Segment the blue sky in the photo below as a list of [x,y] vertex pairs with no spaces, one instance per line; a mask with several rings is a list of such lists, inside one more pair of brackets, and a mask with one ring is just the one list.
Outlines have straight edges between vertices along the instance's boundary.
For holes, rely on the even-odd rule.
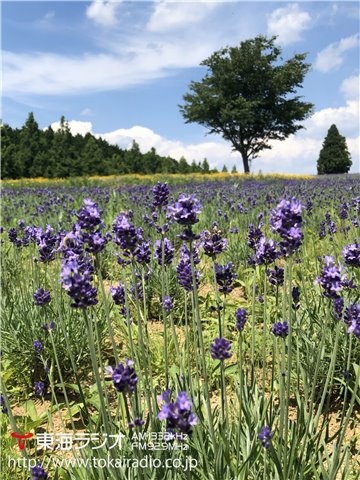
[[178,107],[191,80],[200,80],[206,71],[198,64],[216,50],[228,45],[234,46],[259,34],[277,35],[284,59],[305,51],[312,66],[299,93],[315,105],[313,116],[304,122],[306,129],[282,142],[274,142],[272,149],[262,153],[252,164],[252,171],[273,172],[315,173],[317,157],[328,128],[333,122],[346,138],[353,161],[352,172],[359,172],[359,2],[214,2],[210,1],[182,2],[94,1],[90,2],[22,1],[2,1],[2,51],[3,83],[2,120],[14,127],[20,127],[31,110],[42,129],[56,122],[64,115],[74,132],[85,133],[89,131],[125,148],[135,139],[144,152],[154,146],[160,154],[200,161],[206,156],[211,166],[220,168],[225,164],[230,168],[235,164],[242,170],[240,156],[231,152],[231,147],[218,136],[206,135],[206,129],[195,124],[185,124]]

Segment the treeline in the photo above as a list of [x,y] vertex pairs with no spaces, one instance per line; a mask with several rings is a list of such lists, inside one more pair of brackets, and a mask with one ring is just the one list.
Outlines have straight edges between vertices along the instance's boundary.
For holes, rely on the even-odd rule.
[[55,131],[50,126],[45,130],[40,130],[32,112],[30,113],[24,125],[19,129],[14,129],[6,124],[1,125],[1,150],[2,156],[1,179],[10,179],[43,177],[50,178],[101,175],[117,175],[135,173],[144,174],[167,173],[211,173],[208,162],[206,159],[198,163],[194,161],[190,164],[183,157],[178,161],[168,156],[164,157],[157,154],[154,148],[144,154],[140,152],[139,145],[134,141],[131,148],[126,150],[115,145],[111,145],[102,138],[96,138],[88,132],[85,136],[79,134],[72,135],[68,123],[63,116],[60,121],[60,128]]

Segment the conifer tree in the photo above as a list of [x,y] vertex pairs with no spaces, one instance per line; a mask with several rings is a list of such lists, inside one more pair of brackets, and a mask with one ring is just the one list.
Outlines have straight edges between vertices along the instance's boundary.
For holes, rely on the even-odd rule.
[[317,170],[319,175],[324,174],[336,174],[347,173],[352,165],[351,156],[348,150],[345,137],[340,134],[335,124],[333,124],[329,129],[323,143],[322,149],[321,149],[317,163]]

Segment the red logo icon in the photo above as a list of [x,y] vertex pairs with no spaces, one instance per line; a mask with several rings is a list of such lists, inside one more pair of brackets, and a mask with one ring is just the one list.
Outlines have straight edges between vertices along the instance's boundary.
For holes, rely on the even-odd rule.
[[26,433],[22,434],[16,432],[12,432],[11,435],[12,437],[17,439],[19,449],[22,450],[25,448],[25,440],[33,437],[33,434],[29,432],[30,433]]

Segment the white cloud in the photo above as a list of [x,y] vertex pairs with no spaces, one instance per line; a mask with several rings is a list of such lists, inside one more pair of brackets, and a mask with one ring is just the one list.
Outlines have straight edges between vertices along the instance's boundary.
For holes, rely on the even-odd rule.
[[354,34],[354,35],[344,38],[337,42],[332,43],[318,53],[314,64],[314,68],[322,72],[326,73],[330,71],[335,70],[343,64],[344,60],[344,56],[345,52],[349,50],[358,46],[359,44],[360,34]]
[[290,4],[285,7],[278,8],[271,13],[268,18],[268,33],[271,35],[278,35],[278,42],[282,44],[287,44],[301,40],[301,33],[310,27],[311,21],[311,17],[308,12],[300,10],[299,5],[295,3],[296,4]]
[[347,78],[342,82],[340,89],[346,99],[359,99],[360,87],[360,75],[356,76],[355,75]]
[[93,0],[86,10],[86,14],[88,18],[92,20],[96,23],[102,26],[107,27],[113,27],[117,24],[117,20],[116,15],[117,11],[120,1],[112,2],[114,1],[100,0]]
[[320,134],[326,134],[327,129],[333,124],[336,124],[340,132],[344,135],[351,135],[354,129],[358,129],[359,123],[359,100],[348,100],[344,106],[333,108],[326,108],[314,113],[314,115],[305,122],[305,126],[312,135]]
[[[86,122],[74,120],[72,120],[68,122],[68,124],[69,128],[73,135],[75,135],[79,134],[84,136],[88,133],[92,133],[92,123],[90,122]],[[51,128],[55,131],[57,131],[60,127],[60,122],[55,122],[51,124]]]
[[[324,139],[331,124],[336,123],[341,134],[346,137],[349,150],[353,160],[352,172],[359,172],[359,139],[357,126],[359,125],[359,102],[349,100],[346,105],[336,108],[329,108],[318,111],[310,118],[304,122],[305,129],[290,137],[283,142],[275,141],[271,143],[273,149],[264,151],[252,162],[252,171],[268,173],[278,172],[283,173],[299,173],[316,174],[316,162]],[[94,135],[105,139],[112,144],[116,144],[125,149],[130,148],[133,140],[138,143],[142,152],[148,152],[153,146],[160,155],[170,156],[178,160],[183,156],[190,162],[194,159],[197,163],[206,157],[211,167],[221,169],[225,163],[229,169],[236,163],[238,171],[242,171],[242,162],[240,154],[232,151],[230,144],[217,136],[211,136],[211,140],[188,144],[184,142],[163,137],[149,128],[141,126],[134,126],[127,129],[117,129],[113,131],[102,133],[95,133]],[[92,122],[83,122],[71,120],[68,124],[72,132],[84,134],[92,131]],[[59,126],[59,121],[51,127]]]
[[92,114],[92,110],[89,108],[87,107],[83,109],[80,114],[82,116],[88,116]]
[[232,153],[229,144],[219,140],[189,144],[176,140],[171,140],[163,137],[157,134],[152,130],[148,128],[140,126],[134,126],[128,129],[120,129],[99,135],[110,143],[119,145],[122,148],[130,148],[134,139],[139,145],[140,149],[143,153],[149,151],[153,146],[160,155],[169,156],[178,160],[183,156],[190,162],[194,159],[201,162],[205,157],[210,161],[211,168],[224,163],[224,159],[232,157],[239,157],[239,155]]
[[147,24],[147,30],[151,32],[161,32],[161,33],[184,27],[188,28],[190,24],[198,23],[207,17],[209,13],[215,9],[219,4],[206,1],[188,2],[171,2],[164,0],[155,4],[155,8]]
[[170,75],[174,69],[197,66],[215,48],[211,41],[205,43],[198,37],[189,50],[189,39],[185,38],[152,43],[130,44],[119,53],[99,54],[86,54],[79,56],[67,56],[49,53],[23,53],[3,52],[3,93],[9,95],[16,95],[29,93],[43,95],[81,94],[91,92],[125,88]]

